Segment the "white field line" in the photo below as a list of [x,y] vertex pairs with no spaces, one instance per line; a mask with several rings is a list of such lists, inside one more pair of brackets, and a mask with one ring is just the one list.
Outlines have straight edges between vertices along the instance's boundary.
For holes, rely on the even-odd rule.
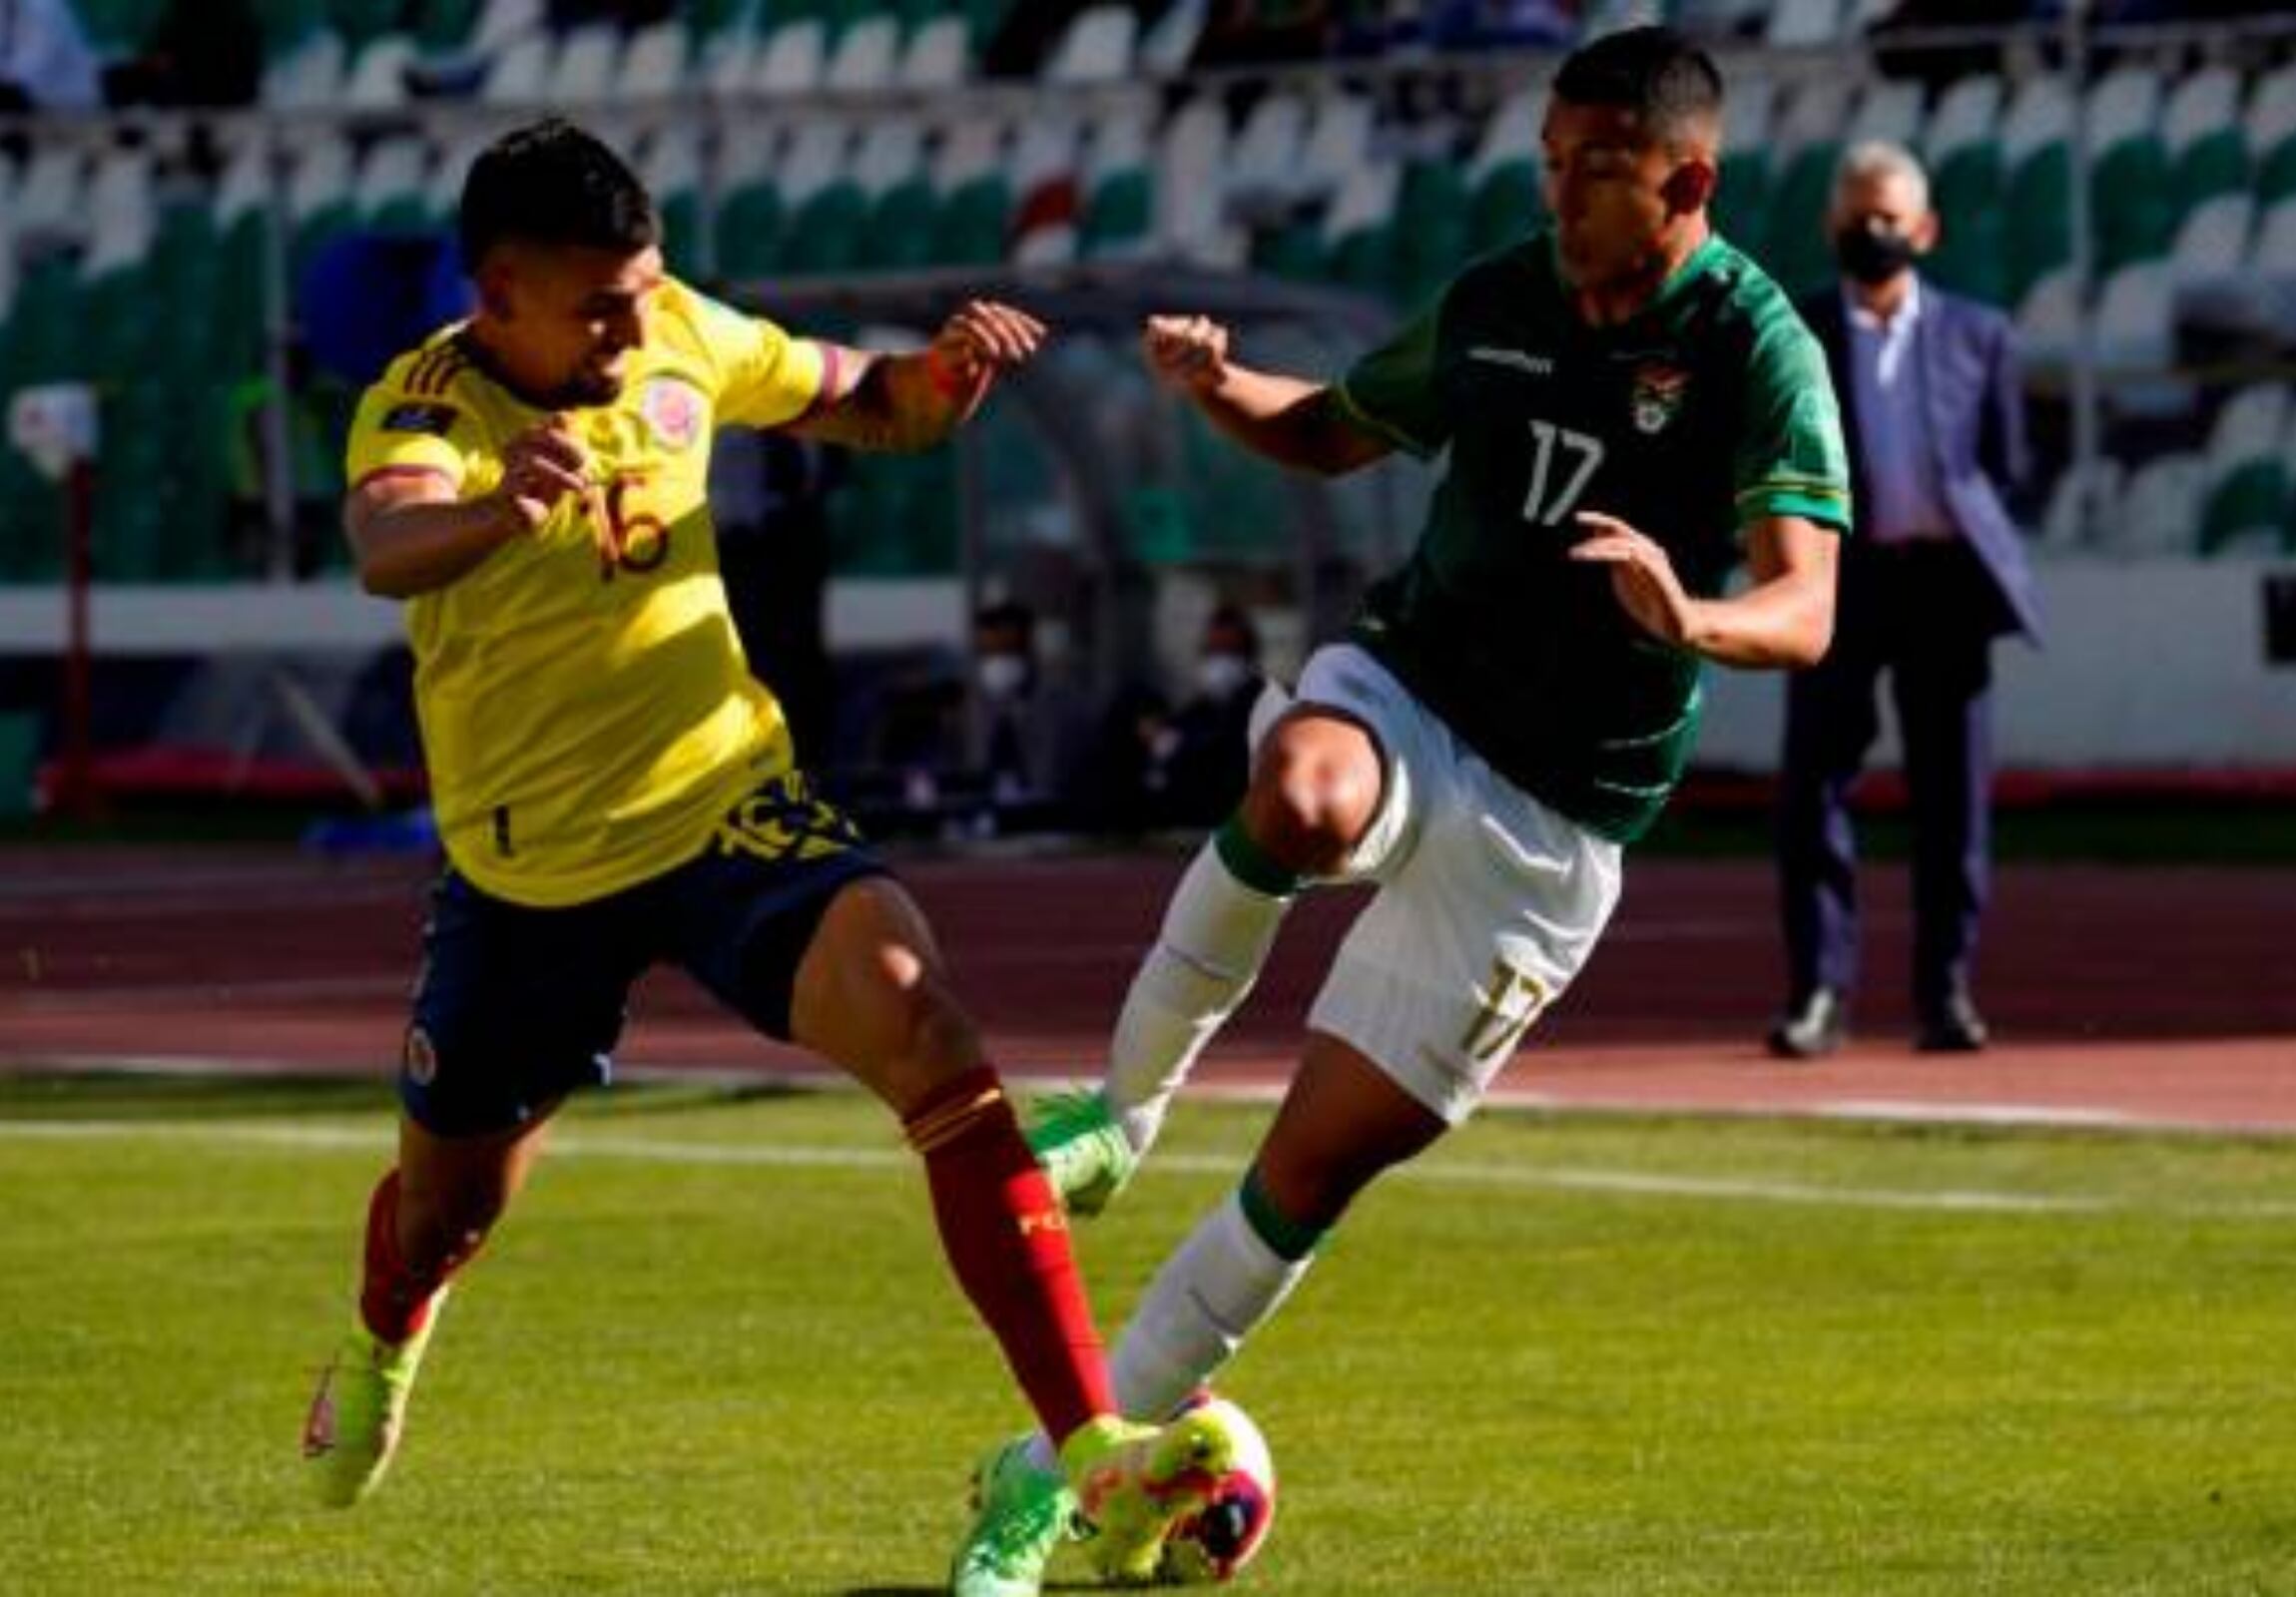
[[[2296,1220],[2296,1202],[2215,1204],[2151,1203],[2107,1195],[2029,1194],[1972,1189],[1855,1188],[1787,1181],[1443,1160],[1411,1165],[1391,1176],[1390,1181],[1480,1189],[1557,1191],[1627,1197],[1907,1212],[2073,1216],[2134,1215],[2192,1219],[2270,1222]],[[394,1140],[386,1128],[266,1124],[230,1121],[81,1120],[0,1121],[0,1142],[136,1141],[385,1154]],[[772,1169],[872,1169],[904,1167],[912,1157],[899,1150],[767,1142],[723,1143],[671,1141],[606,1134],[569,1133],[552,1138],[548,1155],[554,1160],[602,1160],[666,1165]],[[1174,1154],[1158,1158],[1156,1169],[1207,1175],[1234,1174],[1238,1159]]]

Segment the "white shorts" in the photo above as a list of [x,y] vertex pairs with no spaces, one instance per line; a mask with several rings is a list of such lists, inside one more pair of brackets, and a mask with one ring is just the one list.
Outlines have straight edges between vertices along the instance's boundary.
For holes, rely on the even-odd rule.
[[[1379,748],[1386,776],[1381,804],[1363,840],[1335,881],[1373,881],[1379,890],[1348,933],[1308,1021],[1362,1051],[1417,1100],[1453,1125],[1469,1115],[1532,1021],[1579,972],[1616,906],[1621,884],[1621,848],[1539,802],[1490,770],[1375,658],[1352,643],[1322,647],[1308,660],[1295,701],[1331,707],[1366,725]],[[1255,717],[1256,739],[1276,717]]]

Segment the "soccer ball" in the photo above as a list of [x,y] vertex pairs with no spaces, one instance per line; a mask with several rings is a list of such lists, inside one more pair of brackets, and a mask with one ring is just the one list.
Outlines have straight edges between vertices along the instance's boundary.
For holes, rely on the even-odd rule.
[[1208,1408],[1217,1412],[1238,1443],[1232,1468],[1217,1481],[1211,1501],[1198,1512],[1180,1521],[1168,1535],[1158,1573],[1164,1583],[1180,1585],[1213,1584],[1233,1580],[1259,1553],[1271,1529],[1276,1509],[1277,1476],[1271,1452],[1262,1432],[1239,1405],[1203,1389],[1181,1407],[1182,1414]]

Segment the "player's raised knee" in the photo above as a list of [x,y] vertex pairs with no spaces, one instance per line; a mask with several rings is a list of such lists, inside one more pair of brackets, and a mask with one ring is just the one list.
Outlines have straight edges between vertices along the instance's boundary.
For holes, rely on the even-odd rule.
[[1350,738],[1276,736],[1264,747],[1246,802],[1246,822],[1255,841],[1279,862],[1305,876],[1336,871],[1364,835],[1378,809],[1381,787],[1380,765],[1363,736],[1349,728]]

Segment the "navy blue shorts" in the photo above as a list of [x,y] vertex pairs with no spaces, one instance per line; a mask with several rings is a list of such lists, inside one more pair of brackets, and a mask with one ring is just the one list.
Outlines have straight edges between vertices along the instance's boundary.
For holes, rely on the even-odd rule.
[[400,1099],[413,1121],[439,1136],[479,1135],[525,1124],[573,1089],[609,1082],[632,985],[647,968],[661,961],[678,965],[766,1036],[787,1040],[796,970],[833,896],[849,882],[886,871],[846,816],[812,795],[803,777],[794,773],[771,781],[733,810],[703,853],[668,872],[601,899],[562,908],[533,908],[490,896],[449,866],[433,889],[424,953],[399,1072]]

